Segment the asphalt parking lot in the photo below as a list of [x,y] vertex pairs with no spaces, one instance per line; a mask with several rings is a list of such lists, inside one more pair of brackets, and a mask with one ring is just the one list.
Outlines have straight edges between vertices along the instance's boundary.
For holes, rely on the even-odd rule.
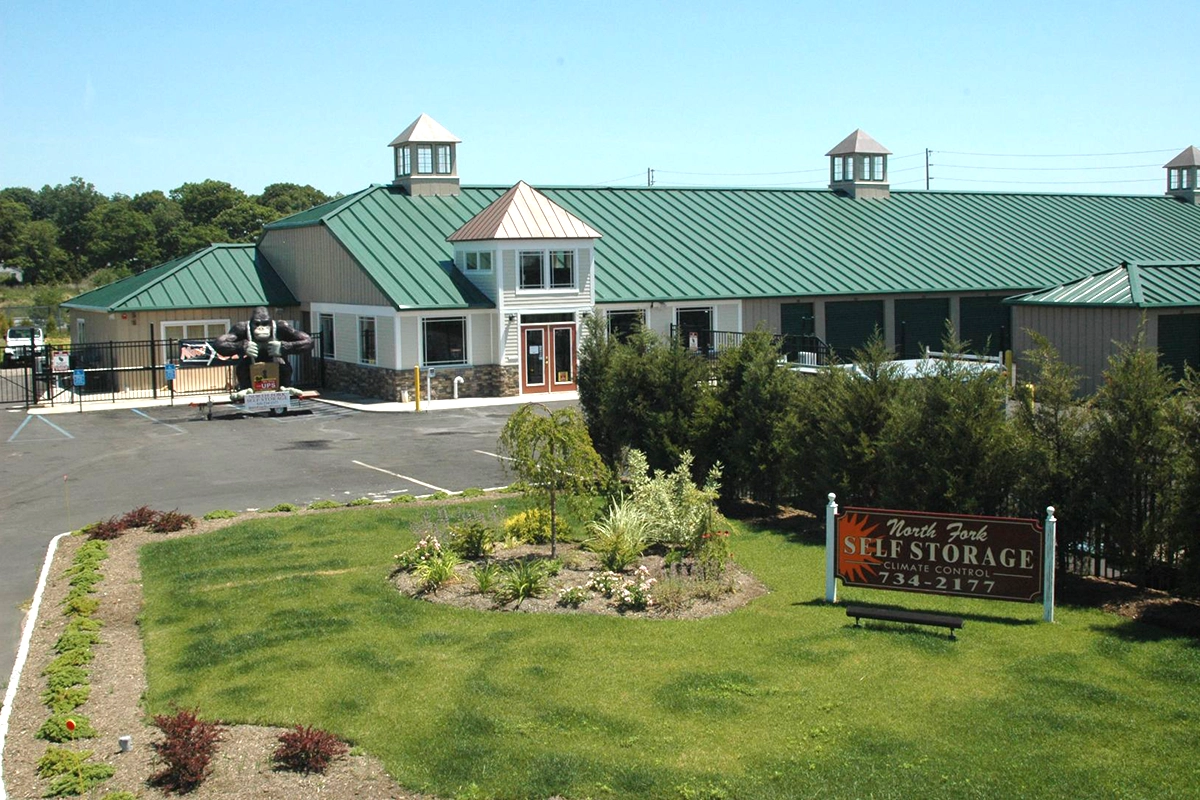
[[161,510],[175,509],[198,516],[219,508],[238,510],[268,508],[285,501],[302,506],[323,498],[343,502],[366,496],[383,500],[402,494],[420,495],[506,485],[510,480],[495,453],[499,432],[516,405],[438,410],[420,414],[371,412],[307,401],[301,411],[278,417],[241,413],[231,406],[217,407],[211,421],[199,409],[181,406],[38,415],[0,408],[0,617],[0,681],[7,680],[15,657],[23,606],[32,595],[49,540],[56,534],[145,505]]

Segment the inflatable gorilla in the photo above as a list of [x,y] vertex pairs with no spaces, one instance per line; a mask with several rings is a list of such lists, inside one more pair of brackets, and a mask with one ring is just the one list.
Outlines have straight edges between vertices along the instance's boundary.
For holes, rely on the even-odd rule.
[[290,387],[292,369],[286,357],[288,354],[310,350],[314,344],[312,338],[306,333],[293,328],[285,322],[273,320],[265,307],[257,307],[248,322],[235,324],[231,330],[217,339],[214,344],[216,351],[223,356],[241,356],[236,365],[238,381],[238,395],[242,395],[251,388],[251,364],[256,363],[272,363],[278,364],[280,387]]

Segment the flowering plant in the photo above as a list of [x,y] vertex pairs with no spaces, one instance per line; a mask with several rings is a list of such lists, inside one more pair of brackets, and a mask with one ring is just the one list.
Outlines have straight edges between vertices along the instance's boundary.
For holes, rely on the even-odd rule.
[[589,579],[586,585],[587,589],[598,592],[607,598],[611,598],[618,590],[622,583],[622,577],[617,573],[610,571],[605,571],[598,575],[594,574],[589,574]]
[[649,571],[645,566],[639,566],[631,579],[626,579],[615,595],[619,610],[643,610],[654,604],[654,600],[651,594],[651,588],[657,581],[649,575]]
[[578,608],[582,603],[586,601],[589,593],[587,588],[583,586],[570,586],[560,589],[557,601],[559,605],[574,608]]
[[440,558],[442,551],[442,547],[436,536],[430,535],[418,541],[414,547],[394,556],[398,570],[411,572],[432,559]]

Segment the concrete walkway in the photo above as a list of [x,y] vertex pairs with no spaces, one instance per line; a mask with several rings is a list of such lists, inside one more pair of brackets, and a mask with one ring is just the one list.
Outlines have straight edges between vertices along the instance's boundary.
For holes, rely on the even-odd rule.
[[[333,392],[300,402],[317,402],[365,412],[394,413],[421,413],[470,408],[517,405],[534,402],[543,403],[578,402],[578,392],[572,391],[501,397],[486,397],[422,400],[419,405],[415,402],[394,402]],[[187,407],[207,403],[208,395],[181,395],[174,398],[133,398],[110,401],[91,401],[80,404],[58,403],[52,406],[37,406],[29,408],[28,413],[38,415],[64,414],[94,411],[138,409],[156,407]],[[228,394],[215,394],[210,397],[215,405],[230,404]]]

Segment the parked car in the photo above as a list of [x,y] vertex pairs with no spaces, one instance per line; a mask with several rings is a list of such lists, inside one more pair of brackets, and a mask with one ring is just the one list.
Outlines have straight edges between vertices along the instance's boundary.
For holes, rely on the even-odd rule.
[[8,329],[5,340],[4,359],[4,366],[8,366],[14,363],[26,363],[31,360],[34,348],[44,347],[45,341],[43,329],[32,326],[16,326]]

